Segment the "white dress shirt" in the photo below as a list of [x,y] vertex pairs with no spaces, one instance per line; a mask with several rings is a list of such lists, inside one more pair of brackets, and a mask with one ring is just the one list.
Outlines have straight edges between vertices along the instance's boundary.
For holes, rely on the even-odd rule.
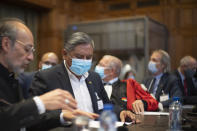
[[[110,99],[111,98],[112,90],[112,84],[116,82],[117,80],[118,82],[118,77],[117,77],[113,79],[108,82],[107,83],[104,87],[106,92],[107,92],[108,98]],[[108,83],[109,83],[109,84],[108,85]]]
[[85,80],[88,77],[89,73],[87,72],[82,76],[80,80],[72,73],[70,71],[67,67],[65,63],[65,62],[64,60],[64,64],[67,70],[68,74],[71,84],[74,94],[76,102],[77,100],[77,105],[78,109],[88,112],[94,112],[93,109],[91,97],[87,86]]

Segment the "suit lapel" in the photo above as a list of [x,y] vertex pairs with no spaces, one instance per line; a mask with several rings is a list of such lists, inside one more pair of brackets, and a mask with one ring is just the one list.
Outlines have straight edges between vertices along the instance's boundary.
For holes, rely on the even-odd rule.
[[[92,102],[94,112],[96,113],[100,112],[98,111],[97,98],[95,94],[96,93],[94,89],[93,84],[89,77],[85,80],[90,94]],[[98,94],[97,93],[97,95],[98,95]]]
[[60,80],[60,83],[62,87],[62,89],[64,89],[68,91],[74,96],[73,90],[71,84],[67,71],[64,65],[64,64],[63,62],[60,66],[62,67],[60,69],[57,73],[59,74],[57,75],[59,82]]
[[184,86],[183,86],[181,77],[178,71],[177,69],[175,73],[177,77],[180,84],[180,87],[183,94],[184,92]]

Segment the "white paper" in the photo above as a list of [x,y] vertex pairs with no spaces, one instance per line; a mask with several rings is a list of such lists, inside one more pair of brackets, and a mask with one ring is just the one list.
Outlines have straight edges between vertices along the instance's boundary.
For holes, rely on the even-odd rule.
[[[100,128],[100,121],[90,121],[89,124],[89,128]],[[120,121],[116,122],[116,127],[123,126],[124,122],[118,122]]]
[[185,109],[192,109],[196,106],[192,105],[183,105],[182,108]]
[[144,112],[143,115],[169,115],[169,112]]

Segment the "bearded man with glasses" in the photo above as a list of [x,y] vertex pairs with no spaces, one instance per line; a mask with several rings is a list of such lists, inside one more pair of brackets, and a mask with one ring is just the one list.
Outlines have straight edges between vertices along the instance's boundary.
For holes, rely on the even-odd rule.
[[49,129],[54,127],[61,126],[60,119],[70,119],[70,115],[77,115],[72,113],[65,115],[61,115],[59,111],[47,112],[52,110],[63,109],[72,112],[76,109],[76,102],[70,93],[66,91],[59,89],[49,92],[40,96],[36,96],[32,98],[25,100],[23,99],[22,90],[19,86],[18,82],[15,78],[15,74],[22,73],[24,70],[33,59],[34,43],[33,35],[29,29],[21,20],[12,18],[9,18],[0,20],[0,131],[14,131],[19,130],[23,131],[28,130],[36,130],[36,131]]

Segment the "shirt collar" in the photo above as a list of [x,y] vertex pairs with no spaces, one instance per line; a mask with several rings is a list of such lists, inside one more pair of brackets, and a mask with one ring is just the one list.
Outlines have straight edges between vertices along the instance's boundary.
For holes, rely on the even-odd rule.
[[162,76],[164,74],[162,73],[156,76],[155,77],[158,81]]
[[178,72],[180,76],[182,81],[184,81],[185,77],[178,69]]
[[14,78],[15,76],[13,72],[9,72],[7,68],[5,68],[1,63],[0,65],[0,74],[1,74],[6,77],[9,78]]
[[[64,60],[64,65],[67,71],[70,78],[71,79],[78,79],[68,68],[66,64],[66,60]],[[87,72],[84,74],[83,74],[80,80],[85,80],[89,75],[89,73]]]
[[110,84],[112,84],[116,82],[117,80],[118,82],[118,77],[117,77],[113,79],[108,82]]

